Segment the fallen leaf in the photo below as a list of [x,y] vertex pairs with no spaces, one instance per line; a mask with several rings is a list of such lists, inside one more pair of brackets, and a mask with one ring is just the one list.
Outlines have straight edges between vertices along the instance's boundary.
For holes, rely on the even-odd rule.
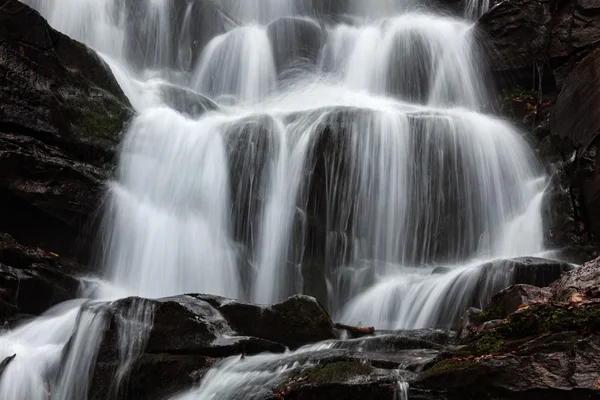
[[526,304],[521,304],[518,306],[518,310],[528,307],[530,306]]
[[570,303],[579,303],[583,301],[583,296],[579,293],[577,292],[573,294],[568,301]]
[[535,111],[536,107],[530,103],[527,103],[526,105],[526,109],[529,111]]
[[595,387],[598,389],[600,389],[600,379],[596,382]]
[[54,257],[59,257],[59,255],[55,253],[51,252],[49,252],[50,255]]

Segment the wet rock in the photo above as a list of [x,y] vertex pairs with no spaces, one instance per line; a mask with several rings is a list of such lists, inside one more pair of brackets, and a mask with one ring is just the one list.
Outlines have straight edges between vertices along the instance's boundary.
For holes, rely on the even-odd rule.
[[439,275],[448,273],[452,269],[445,267],[436,267],[432,272],[431,274],[434,275]]
[[76,298],[79,288],[79,281],[68,273],[73,269],[61,265],[58,256],[29,248],[21,246],[10,236],[6,234],[0,234],[0,324],[13,319],[19,314],[28,314],[39,315],[56,304]]
[[479,317],[483,311],[481,309],[473,307],[469,307],[461,318],[461,324],[459,329],[457,335],[459,339],[463,339],[470,335],[475,331],[476,327],[480,325]]
[[[555,78],[551,72],[566,64],[565,60],[583,50],[589,50],[600,38],[600,18],[597,5],[591,5],[581,0],[552,1],[548,0],[505,0],[493,7],[479,19],[477,27],[486,39],[489,46],[489,68],[505,80],[525,86],[530,86],[532,81],[538,82],[537,77],[554,84]],[[561,74],[565,75],[566,71],[562,69]]]
[[566,273],[550,287],[552,294],[551,300],[555,301],[568,301],[574,294],[578,294],[582,298],[600,298],[600,258],[590,261],[575,269]]
[[101,183],[108,175],[121,132],[132,113],[129,103],[106,64],[93,51],[51,28],[37,12],[15,0],[0,0],[0,96],[3,100],[0,113],[0,168],[3,172],[0,182],[0,229],[9,232],[24,243],[43,247],[65,255],[74,253],[76,239],[80,236],[98,202],[102,190]]
[[597,147],[598,142],[597,137],[600,132],[600,118],[596,111],[600,105],[600,89],[589,83],[595,81],[600,73],[600,49],[590,54],[578,64],[565,80],[557,100],[551,120],[551,129],[554,134],[569,141],[577,151],[572,186],[577,192],[583,222],[588,230],[596,237],[600,237],[600,165]]
[[517,284],[501,291],[493,296],[486,310],[491,318],[503,319],[523,306],[538,303],[545,303],[551,298],[551,290],[548,288],[541,288],[529,285]]
[[[105,304],[106,319],[104,335],[99,348],[90,397],[96,399],[111,397],[132,398],[158,399],[188,388],[199,381],[209,367],[219,358],[237,355],[248,356],[264,352],[283,353],[286,346],[295,348],[305,344],[335,338],[331,321],[321,306],[313,299],[303,296],[296,296],[272,306],[258,306],[209,295],[185,295],[156,300],[129,298]],[[131,358],[130,369],[119,371],[119,363],[128,353]],[[128,378],[120,384],[115,384],[117,373]],[[392,360],[382,359],[382,363],[399,363],[400,359]]]
[[91,163],[100,164],[111,161],[122,130],[131,113],[129,103],[106,64],[90,49],[51,28],[43,17],[27,6],[15,0],[1,0],[0,5],[0,51],[2,56],[0,64],[0,87],[3,103],[0,125],[5,132],[30,136],[66,151],[74,157]]
[[560,278],[563,272],[576,268],[572,265],[564,262],[533,257],[522,257],[509,260],[495,262],[495,267],[499,266],[510,269],[513,274],[513,284],[526,284],[541,287],[545,287]]
[[169,84],[165,84],[162,89],[163,101],[170,107],[193,118],[199,117],[209,111],[213,111],[218,109],[218,105],[208,98],[198,93],[186,88]]
[[600,341],[597,335],[588,336],[574,332],[565,332],[535,339],[507,356],[476,359],[446,359],[425,372],[415,381],[411,383],[411,389],[421,388],[429,391],[429,398],[464,398],[468,393],[469,398],[538,399],[554,398],[559,399],[591,399],[597,397],[599,391],[596,387],[599,362]]
[[281,18],[269,24],[267,31],[272,47],[277,70],[279,74],[294,74],[307,69],[312,69],[315,65],[322,46],[325,40],[323,31],[317,23],[308,19],[288,17],[290,18]]
[[119,327],[140,313],[147,313],[148,319],[152,321],[144,328],[148,331],[144,352],[155,354],[165,353],[170,354],[177,354],[200,355],[212,357],[224,357],[236,354],[254,354],[266,351],[275,352],[281,352],[285,349],[283,345],[255,337],[250,337],[235,330],[217,309],[207,302],[191,296],[179,296],[157,300],[149,300],[130,298],[119,300],[109,306],[110,321],[100,352],[100,361],[112,360],[117,357],[119,349],[118,345],[120,332]]
[[271,306],[257,306],[215,297],[196,296],[200,299],[207,301],[216,308],[240,335],[252,336],[283,344],[289,348],[294,349],[310,343],[336,338],[335,330],[331,319],[321,304],[313,298],[307,296],[297,295]]
[[198,385],[206,372],[218,360],[207,356],[189,355],[174,355],[161,353],[163,354],[143,354],[133,362],[126,383],[122,385],[115,385],[114,377],[119,367],[118,362],[102,361],[97,363],[94,372],[89,398],[93,400],[103,400],[109,398],[156,400],[168,398],[188,388]]
[[[600,88],[590,82],[595,82],[600,73],[600,49],[587,56],[568,76],[564,82],[556,103],[552,117],[552,131],[561,137],[568,137],[577,148],[588,147],[600,132],[600,116],[595,112],[600,106]],[[600,23],[598,29],[600,30]]]
[[1,379],[2,375],[3,372],[9,364],[16,356],[16,354],[5,358],[1,363],[0,361],[0,377]]

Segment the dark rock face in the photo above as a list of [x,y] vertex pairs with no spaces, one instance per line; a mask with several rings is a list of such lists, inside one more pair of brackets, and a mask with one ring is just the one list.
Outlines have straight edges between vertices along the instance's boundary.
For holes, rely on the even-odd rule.
[[[515,83],[526,86],[530,85],[535,75],[532,71],[537,66],[540,72],[546,68],[545,63],[553,70],[559,65],[565,66],[564,60],[576,54],[580,50],[595,44],[600,38],[600,18],[596,12],[600,7],[581,0],[552,1],[548,0],[505,0],[493,7],[478,20],[477,27],[489,42],[490,66],[493,72],[507,77]],[[554,79],[551,72],[543,78]],[[564,75],[565,71],[560,69],[560,74]]]
[[3,172],[0,182],[0,197],[2,201],[0,229],[10,232],[25,243],[40,246],[65,254],[70,253],[83,225],[88,219],[98,201],[102,187],[101,181],[106,178],[124,125],[132,114],[129,103],[106,64],[92,51],[51,28],[39,14],[16,0],[1,0],[0,5],[0,111],[0,168]]
[[600,5],[586,0],[505,0],[491,8],[477,23],[477,30],[487,42],[486,51],[489,69],[496,78],[497,87],[512,104],[507,113],[522,129],[531,133],[526,137],[536,148],[552,179],[544,199],[544,218],[547,246],[562,249],[564,256],[579,262],[597,255],[599,234],[598,195],[600,189],[597,168],[595,139],[599,128],[595,111],[599,98],[593,83],[598,72],[598,54],[594,55],[600,41]]
[[21,246],[9,234],[0,234],[0,324],[12,320],[19,314],[39,315],[56,304],[75,298],[79,289],[79,281],[70,275],[74,271],[74,267],[61,265],[58,256],[38,249],[33,249]]
[[600,236],[600,165],[597,147],[598,142],[597,138],[600,133],[600,117],[597,111],[600,106],[600,89],[592,82],[597,82],[600,76],[600,50],[593,52],[583,59],[565,79],[555,105],[551,120],[551,129],[553,133],[566,140],[577,150],[578,158],[573,175],[575,186],[579,193],[579,209],[589,231],[595,236]]

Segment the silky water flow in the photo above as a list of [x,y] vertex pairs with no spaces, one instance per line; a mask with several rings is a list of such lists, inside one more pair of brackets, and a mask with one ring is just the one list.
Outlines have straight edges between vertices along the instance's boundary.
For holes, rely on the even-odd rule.
[[[335,2],[322,2],[324,10],[307,0],[217,0],[198,11],[200,0],[176,7],[167,0],[26,0],[56,28],[96,50],[110,67],[138,114],[124,134],[114,179],[109,183],[103,208],[104,221],[98,240],[105,279],[82,278],[81,299],[60,304],[38,318],[0,336],[0,360],[17,353],[0,380],[0,398],[40,400],[53,393],[53,399],[85,399],[110,301],[130,296],[156,298],[193,292],[213,294],[260,303],[274,303],[298,292],[317,296],[339,322],[362,323],[389,330],[452,326],[486,273],[481,302],[511,282],[510,271],[501,267],[483,270],[489,261],[544,252],[541,209],[546,179],[533,153],[512,126],[479,110],[487,97],[472,20],[485,11],[489,2],[468,0],[463,18],[450,17],[422,1],[351,1],[345,10],[335,10]],[[209,371],[199,387],[179,396],[183,399],[225,399],[255,396],[277,377],[309,362],[302,354],[324,351],[344,343],[326,342],[283,354],[226,359]],[[135,355],[143,351],[152,322],[152,306],[140,299],[119,317],[119,366],[111,390],[117,394]],[[395,398],[407,399],[407,384],[399,377]],[[432,269],[443,264],[450,272],[432,276]]]

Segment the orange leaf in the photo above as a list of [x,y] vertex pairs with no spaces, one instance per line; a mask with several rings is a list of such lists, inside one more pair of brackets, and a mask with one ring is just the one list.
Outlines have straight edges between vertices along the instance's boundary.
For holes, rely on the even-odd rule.
[[519,310],[523,308],[529,307],[528,306],[527,304],[520,304],[518,307]]
[[54,257],[59,257],[59,255],[55,253],[51,252],[48,253]]
[[535,106],[529,103],[527,103],[526,106],[527,110],[532,111],[533,111],[537,108]]
[[570,303],[579,303],[583,301],[583,298],[581,294],[577,292],[575,293],[574,293],[568,301]]
[[595,385],[596,388],[599,389],[600,389],[600,380],[598,380]]

